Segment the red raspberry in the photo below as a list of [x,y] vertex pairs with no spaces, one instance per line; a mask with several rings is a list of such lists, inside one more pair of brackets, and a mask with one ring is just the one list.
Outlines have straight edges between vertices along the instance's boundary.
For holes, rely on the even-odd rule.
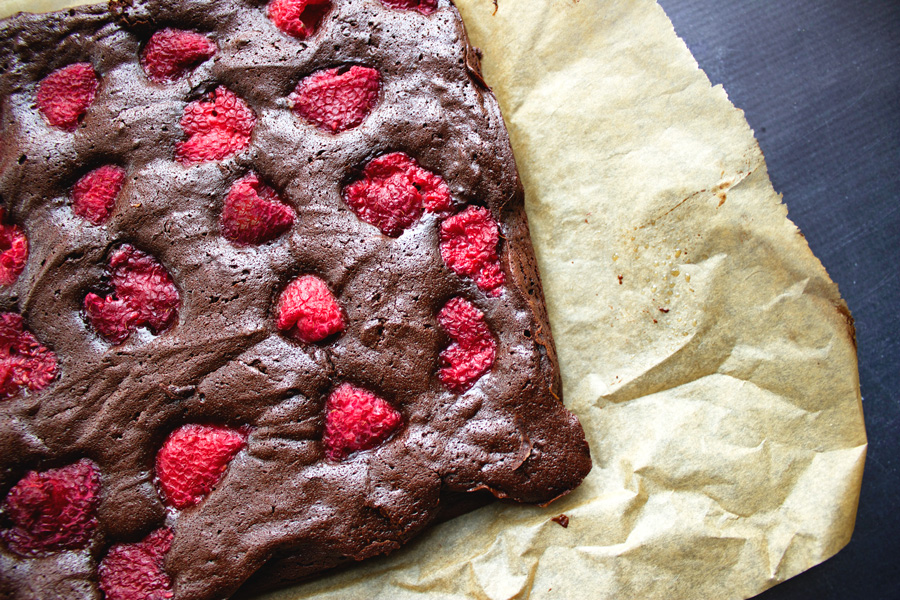
[[456,274],[472,278],[480,289],[495,297],[501,294],[501,288],[504,283],[504,275],[500,268],[499,258],[496,251],[499,238],[498,225],[486,208],[470,206],[460,213],[444,220],[441,225],[440,242],[441,255],[446,265]]
[[230,462],[238,452],[246,446],[246,434],[240,431],[222,426],[210,425],[188,424],[174,431],[167,439],[157,455],[156,462],[156,472],[165,502],[169,505],[181,509],[195,505],[208,495],[221,478]]
[[151,256],[128,245],[124,245],[110,256],[109,266],[112,276],[111,280],[117,295],[122,299],[131,304],[134,310],[138,312],[139,321],[136,326],[147,325],[156,332],[161,331],[169,325],[175,316],[180,302],[179,293],[167,271]]
[[180,295],[167,271],[151,256],[129,245],[124,245],[112,254],[109,263],[112,284],[115,294],[103,298],[91,292],[87,295],[83,304],[93,327],[100,335],[113,344],[122,343],[137,327],[148,326],[155,334],[163,331],[175,321],[180,303]]
[[102,561],[98,569],[100,584],[107,600],[164,600],[174,597],[171,580],[164,570],[165,556],[170,549],[173,536],[171,529],[161,528],[151,533],[141,541],[136,543],[114,545]]
[[402,425],[402,418],[399,412],[381,398],[361,388],[345,383],[333,391],[326,403],[326,422],[323,440],[328,458],[334,461],[341,460],[353,452],[370,449],[380,444],[393,434]]
[[185,75],[189,70],[215,55],[217,49],[215,44],[203,35],[189,31],[168,28],[157,31],[152,36],[141,54],[140,62],[149,79],[159,83],[171,82]]
[[13,523],[13,527],[0,534],[12,550],[21,555],[34,555],[42,552],[84,548],[88,545],[97,525],[96,511],[99,502],[100,476],[94,463],[85,459],[71,465],[42,472],[31,471],[11,489],[4,502],[3,511]]
[[126,173],[121,167],[110,165],[105,165],[86,174],[75,184],[72,194],[74,212],[94,225],[101,225],[107,221],[115,205],[115,201],[125,181]]
[[347,186],[344,190],[345,201],[360,219],[379,228],[385,235],[396,237],[421,217],[424,211],[441,212],[450,209],[451,201],[449,188],[441,177],[420,167],[414,159],[400,151],[372,159],[363,170],[363,178]]
[[132,308],[130,303],[125,300],[115,298],[111,296],[102,297],[90,292],[85,298],[84,305],[87,314],[94,329],[105,339],[111,343],[116,344],[123,342],[137,327],[138,311]]
[[336,133],[358,126],[368,115],[374,107],[378,98],[381,77],[376,69],[355,65],[350,67],[340,67],[319,71],[301,80],[289,98],[293,103],[293,110],[299,116],[323,129]]
[[0,285],[8,286],[15,283],[23,270],[27,261],[29,249],[28,241],[22,229],[16,225],[2,223],[5,219],[5,209],[0,208]]
[[460,297],[455,297],[446,303],[438,315],[440,325],[454,342],[440,354],[442,367],[439,372],[439,377],[444,385],[453,392],[460,393],[470,388],[474,382],[490,369],[495,359],[496,344],[485,321],[484,314],[471,303]]
[[196,101],[187,105],[180,124],[189,139],[177,144],[175,156],[176,160],[186,165],[208,161],[221,160],[248,147],[256,118],[246,103],[225,87],[218,87],[209,97],[208,101]]
[[277,325],[280,330],[284,331],[301,342],[306,343],[316,342],[343,331],[345,324],[341,309],[334,296],[324,281],[316,276],[306,275],[291,282],[282,293],[277,304]]
[[53,72],[40,82],[36,99],[38,108],[50,125],[72,132],[94,99],[99,86],[99,81],[91,63],[76,63]]
[[424,15],[428,15],[434,12],[437,8],[437,0],[380,0],[384,5],[394,9],[407,10],[415,10]]
[[225,201],[221,217],[221,226],[224,237],[237,244],[260,244],[274,239],[289,229],[293,224],[295,216],[294,210],[280,199],[274,189],[262,184],[255,173],[250,173],[233,184]]
[[55,378],[57,369],[56,355],[37,340],[33,333],[25,329],[23,317],[15,313],[0,313],[0,400],[15,396],[23,386],[32,391],[38,391],[45,388]]
[[323,17],[331,8],[331,0],[273,0],[268,6],[268,16],[277,27],[286,34],[302,39],[308,38],[315,33]]

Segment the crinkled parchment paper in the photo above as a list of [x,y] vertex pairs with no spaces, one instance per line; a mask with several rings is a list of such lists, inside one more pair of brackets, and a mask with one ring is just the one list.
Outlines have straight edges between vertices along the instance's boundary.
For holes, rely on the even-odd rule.
[[[500,98],[527,193],[527,205],[563,374],[565,401],[585,426],[596,464],[579,490],[547,508],[496,504],[438,526],[398,552],[316,581],[266,596],[270,600],[330,599],[663,599],[747,598],[830,557],[849,541],[854,522],[866,448],[852,322],[837,289],[807,245],[769,181],[763,156],[741,112],[733,107],[721,87],[712,87],[658,5],[649,0],[500,0],[496,15],[491,0],[456,0],[474,44],[484,49],[484,76]],[[0,1],[3,10],[48,8],[61,2]],[[570,518],[568,529],[549,520],[562,512]]]

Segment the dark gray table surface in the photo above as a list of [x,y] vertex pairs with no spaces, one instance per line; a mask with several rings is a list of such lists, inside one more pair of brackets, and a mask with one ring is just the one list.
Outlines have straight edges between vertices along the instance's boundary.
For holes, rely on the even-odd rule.
[[775,189],[783,195],[791,217],[839,287],[856,321],[861,385],[869,446],[855,531],[849,545],[830,560],[756,597],[760,600],[900,599],[900,381],[900,0],[791,0],[787,2],[732,0],[658,0],[714,85],[722,83],[734,105],[744,110],[763,150]]

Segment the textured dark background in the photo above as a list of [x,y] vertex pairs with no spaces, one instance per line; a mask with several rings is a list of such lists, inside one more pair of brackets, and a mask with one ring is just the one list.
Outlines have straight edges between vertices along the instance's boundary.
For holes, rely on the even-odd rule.
[[735,105],[744,110],[763,151],[775,189],[783,195],[790,215],[839,287],[856,321],[861,385],[869,446],[855,531],[849,545],[830,560],[758,596],[757,600],[884,600],[900,599],[900,0],[792,0],[788,2],[733,0],[658,0],[714,85],[722,84]]

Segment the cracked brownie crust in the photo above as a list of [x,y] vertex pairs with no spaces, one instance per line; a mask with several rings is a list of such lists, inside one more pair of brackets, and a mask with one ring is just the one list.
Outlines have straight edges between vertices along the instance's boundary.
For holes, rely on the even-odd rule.
[[[563,406],[556,360],[523,206],[523,193],[497,102],[484,85],[458,13],[446,0],[431,3],[336,0],[314,12],[309,36],[283,33],[260,1],[130,1],[37,16],[19,15],[0,24],[1,187],[5,227],[18,227],[28,240],[27,261],[13,284],[0,287],[0,311],[23,316],[22,327],[56,358],[52,381],[36,391],[23,384],[0,401],[0,528],[9,533],[23,526],[15,510],[25,483],[78,475],[79,542],[70,548],[31,534],[34,550],[18,550],[7,532],[0,543],[0,597],[117,598],[112,574],[101,592],[98,571],[110,573],[140,549],[157,558],[159,585],[180,600],[229,597],[256,572],[245,593],[288,583],[333,566],[394,550],[434,519],[444,496],[478,490],[523,502],[546,503],[574,489],[591,467],[582,427]],[[92,66],[98,82],[93,96],[69,127],[53,124],[38,96],[46,77],[75,63]],[[178,465],[200,455],[208,472],[194,504],[175,505],[159,471],[161,449],[196,432],[205,440],[188,447]],[[156,33],[167,28],[205,36],[182,75],[152,80],[140,57]],[[73,189],[86,175],[104,167],[125,177],[90,197],[93,222],[73,206]],[[352,113],[296,107],[321,85],[345,85],[365,85],[337,95]],[[232,196],[229,215],[274,215],[278,226],[257,237],[252,223],[240,230],[222,214]],[[381,216],[401,194],[413,206],[387,231]],[[362,432],[343,405],[383,420]],[[351,427],[357,438],[332,445],[325,428]],[[203,112],[199,135],[185,119]],[[296,327],[324,338],[302,337],[289,328]]]

